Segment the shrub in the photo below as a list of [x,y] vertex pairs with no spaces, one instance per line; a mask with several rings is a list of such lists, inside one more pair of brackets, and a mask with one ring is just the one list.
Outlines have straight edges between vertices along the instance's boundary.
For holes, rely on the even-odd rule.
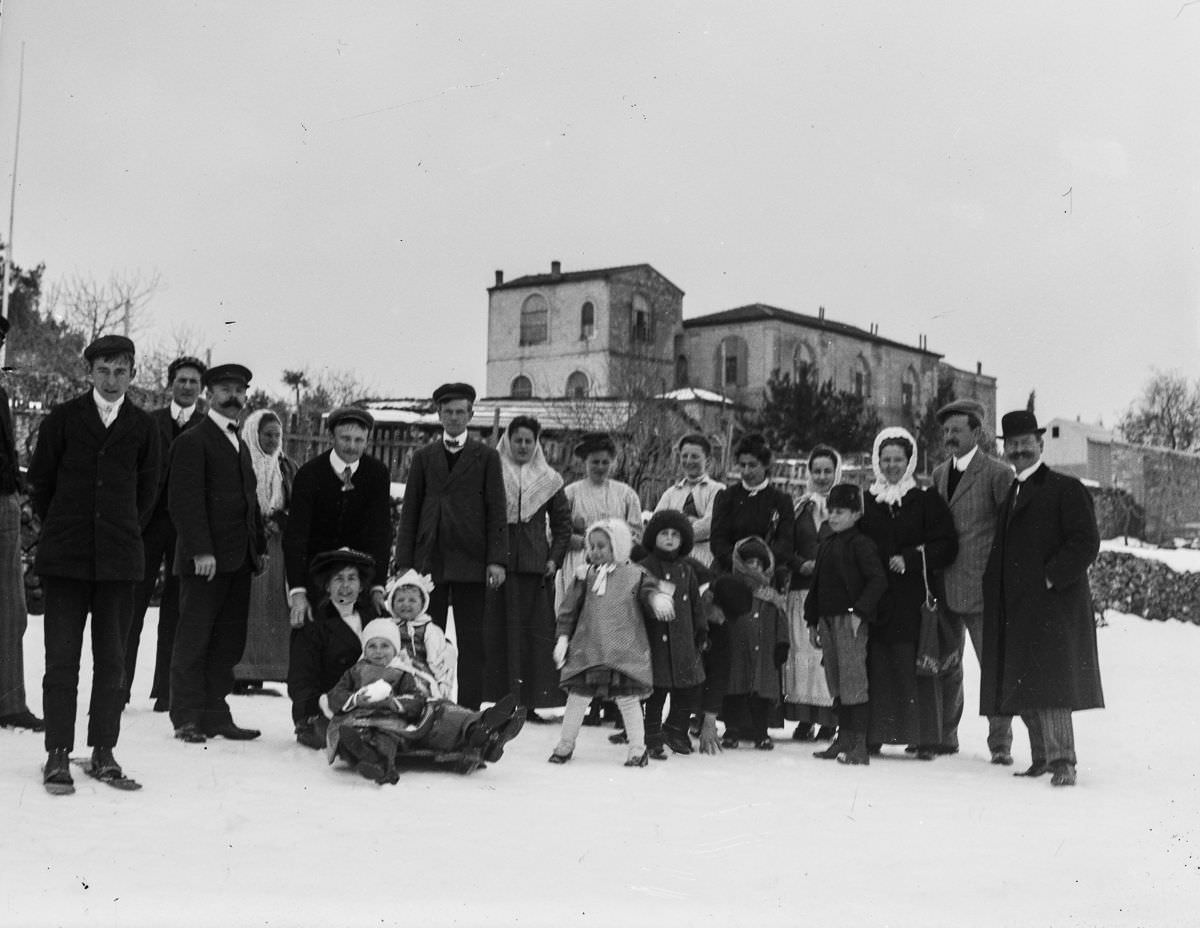
[[1122,552],[1102,551],[1088,571],[1094,608],[1101,617],[1108,608],[1160,621],[1172,618],[1200,625],[1200,572],[1178,572],[1161,562]]

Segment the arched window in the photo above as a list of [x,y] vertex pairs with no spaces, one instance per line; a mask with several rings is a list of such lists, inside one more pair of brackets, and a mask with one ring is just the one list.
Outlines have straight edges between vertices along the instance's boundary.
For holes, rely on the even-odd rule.
[[522,375],[518,375],[512,382],[510,389],[510,397],[521,399],[526,399],[532,397],[532,383],[529,377]]
[[863,356],[859,354],[852,368],[851,376],[852,380],[851,384],[852,392],[858,397],[865,399],[871,397],[871,374],[869,366]]
[[815,380],[816,370],[816,363],[814,350],[805,342],[801,341],[796,344],[792,359],[792,376],[793,382],[800,382],[811,375]]
[[566,396],[574,399],[584,398],[588,395],[589,383],[586,374],[580,371],[575,371],[568,378],[566,384]]
[[714,358],[715,375],[714,380],[714,388],[719,392],[729,388],[746,386],[748,373],[748,347],[746,341],[739,336],[731,335],[721,340],[717,347]]
[[548,341],[548,317],[549,307],[544,297],[539,294],[533,294],[524,301],[521,311],[520,332],[520,345],[525,346],[543,344]]
[[632,302],[631,325],[631,341],[635,343],[649,343],[653,341],[652,321],[650,307],[645,297],[639,293],[633,296]]
[[910,366],[903,372],[901,384],[901,406],[903,411],[910,414],[914,414],[920,403],[920,382],[915,370]]
[[595,310],[594,305],[591,301],[583,302],[580,317],[580,339],[591,339],[595,333]]
[[681,354],[676,358],[675,373],[675,388],[681,388],[689,385],[688,359],[686,355]]

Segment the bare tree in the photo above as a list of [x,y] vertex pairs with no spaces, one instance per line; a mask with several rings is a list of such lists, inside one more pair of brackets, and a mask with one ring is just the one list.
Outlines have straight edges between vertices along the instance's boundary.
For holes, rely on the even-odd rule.
[[1163,372],[1155,370],[1143,390],[1142,396],[1132,404],[1119,421],[1118,427],[1127,441],[1137,444],[1155,445],[1181,451],[1192,451],[1200,447],[1200,381],[1189,384],[1183,374],[1177,371]]
[[80,332],[88,343],[102,334],[120,333],[134,339],[147,325],[146,310],[149,302],[160,287],[160,278],[157,272],[146,275],[139,271],[128,272],[114,272],[106,281],[102,282],[76,274],[53,283],[47,292],[45,305],[48,315],[61,320],[68,328]]

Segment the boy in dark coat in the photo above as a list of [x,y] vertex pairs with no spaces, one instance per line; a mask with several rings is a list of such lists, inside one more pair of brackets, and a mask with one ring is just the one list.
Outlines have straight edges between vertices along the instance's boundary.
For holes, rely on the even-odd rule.
[[46,721],[44,783],[55,792],[71,792],[69,753],[73,746],[80,657],[87,616],[92,615],[93,677],[87,743],[93,747],[91,774],[102,779],[122,780],[123,775],[111,752],[118,739],[124,696],[124,659],[126,642],[133,617],[135,589],[144,572],[143,528],[151,515],[159,483],[160,441],[150,418],[124,395],[134,374],[134,345],[127,337],[111,335],[98,338],[84,351],[93,390],[55,407],[41,424],[28,478],[31,504],[43,524],[35,567],[45,590],[45,649],[44,706]]
[[869,623],[874,619],[879,600],[888,586],[876,545],[856,528],[863,511],[861,489],[848,483],[832,487],[828,497],[828,525],[833,532],[819,544],[810,590],[805,603],[805,619],[813,646],[822,650],[827,683],[837,709],[839,726],[837,738],[829,747],[813,756],[852,764],[869,764],[866,736],[868,720],[867,648]]
[[[639,562],[648,575],[642,594],[647,613],[647,628],[651,654],[654,691],[645,703],[645,723],[646,743],[650,758],[666,760],[664,743],[676,753],[687,754],[693,751],[687,729],[691,714],[699,710],[704,672],[700,656],[707,639],[707,621],[700,600],[699,584],[688,558],[693,544],[693,532],[690,520],[679,510],[660,510],[649,520],[643,535],[643,545],[651,552]],[[664,726],[662,713],[668,694],[670,698],[670,710]]]

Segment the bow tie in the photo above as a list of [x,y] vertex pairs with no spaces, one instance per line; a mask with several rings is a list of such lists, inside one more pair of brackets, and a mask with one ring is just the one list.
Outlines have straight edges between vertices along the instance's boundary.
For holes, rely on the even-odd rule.
[[226,429],[231,433],[237,436],[238,432],[238,426],[234,423],[226,423]]
[[462,438],[444,438],[443,440],[446,448],[452,451],[461,450],[466,440]]

